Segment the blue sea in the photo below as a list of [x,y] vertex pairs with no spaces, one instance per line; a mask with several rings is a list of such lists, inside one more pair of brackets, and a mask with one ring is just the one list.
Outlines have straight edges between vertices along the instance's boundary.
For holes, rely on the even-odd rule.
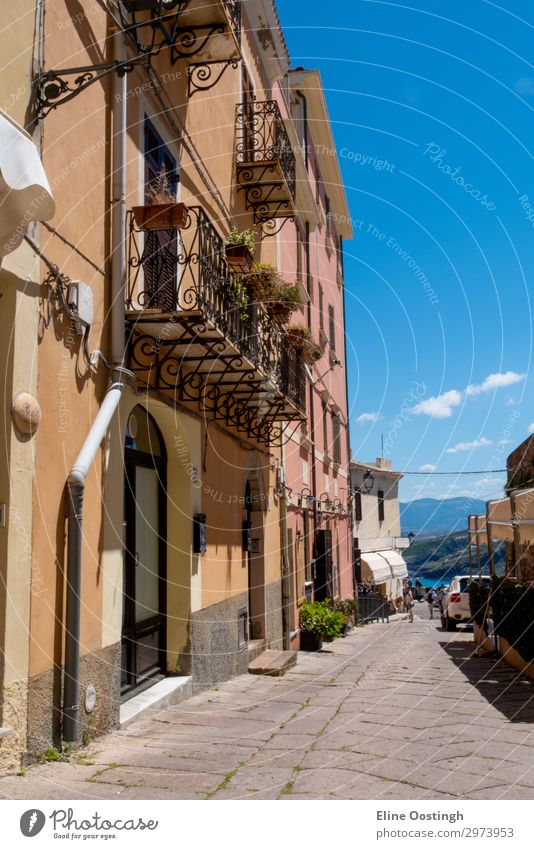
[[445,578],[441,575],[432,578],[409,575],[412,581],[412,585],[415,586],[416,579],[418,579],[424,588],[428,588],[432,587],[437,588],[443,584],[447,587],[450,583],[452,579],[451,577],[445,577]]

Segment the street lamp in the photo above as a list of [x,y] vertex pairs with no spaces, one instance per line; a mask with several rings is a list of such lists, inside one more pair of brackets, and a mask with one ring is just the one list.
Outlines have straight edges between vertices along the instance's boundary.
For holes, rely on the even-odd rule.
[[363,477],[363,486],[367,493],[370,493],[373,487],[374,481],[374,477],[369,468],[365,473]]

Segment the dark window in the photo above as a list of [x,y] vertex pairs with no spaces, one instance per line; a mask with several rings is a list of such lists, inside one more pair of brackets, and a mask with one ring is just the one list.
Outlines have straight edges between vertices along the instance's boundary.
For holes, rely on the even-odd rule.
[[296,233],[296,276],[298,281],[302,283],[303,267],[303,243],[302,234],[299,226],[297,224]]
[[319,289],[318,287],[319,297],[319,301],[318,305],[319,311],[319,324],[320,330],[324,331],[324,296],[323,287],[321,283],[319,283]]
[[360,492],[356,491],[354,495],[354,519],[358,522],[362,520],[362,498]]
[[327,234],[334,242],[336,241],[334,233],[333,218],[331,210],[330,200],[327,195],[325,198],[326,230]]
[[322,405],[322,410],[323,432],[323,452],[326,453],[328,452],[328,433],[327,410],[327,405],[323,400]]
[[384,499],[384,492],[379,489],[377,493],[378,499],[378,518],[379,522],[383,522],[385,518]]
[[331,304],[328,307],[329,331],[329,340],[331,348],[334,352],[336,347],[335,332],[335,317],[334,308]]
[[255,121],[253,108],[254,100],[254,87],[250,76],[244,65],[242,65],[242,93],[243,115],[244,129],[243,140],[243,144],[245,156],[245,161],[253,161],[256,157],[254,147],[254,141]]
[[341,436],[340,419],[337,413],[332,413],[333,455],[334,463],[341,464]]

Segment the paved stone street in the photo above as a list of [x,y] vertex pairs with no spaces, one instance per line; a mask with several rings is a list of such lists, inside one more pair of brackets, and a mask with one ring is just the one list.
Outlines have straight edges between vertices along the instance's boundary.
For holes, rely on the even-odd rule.
[[413,799],[534,799],[534,685],[503,664],[473,657],[473,632],[442,633],[438,620],[428,621],[425,605],[416,605],[416,620],[412,625],[405,620],[367,626],[316,654],[300,654],[298,665],[280,679],[244,675],[156,715],[153,719],[99,739],[71,757],[70,763],[48,763],[29,768],[23,777],[12,775],[0,779],[0,798],[65,799]]

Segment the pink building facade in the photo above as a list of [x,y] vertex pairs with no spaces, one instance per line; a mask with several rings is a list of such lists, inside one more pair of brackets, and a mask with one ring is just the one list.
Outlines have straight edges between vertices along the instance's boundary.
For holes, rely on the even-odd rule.
[[354,596],[349,473],[349,447],[343,263],[343,241],[352,237],[349,212],[319,71],[298,69],[289,73],[280,92],[281,112],[290,112],[289,130],[297,157],[297,213],[294,222],[288,222],[278,236],[279,269],[287,280],[298,280],[303,304],[293,315],[292,324],[309,329],[316,358],[306,366],[306,422],[296,430],[282,448],[287,490],[287,567],[289,572],[291,645],[299,646],[298,613],[304,600],[345,599]]

